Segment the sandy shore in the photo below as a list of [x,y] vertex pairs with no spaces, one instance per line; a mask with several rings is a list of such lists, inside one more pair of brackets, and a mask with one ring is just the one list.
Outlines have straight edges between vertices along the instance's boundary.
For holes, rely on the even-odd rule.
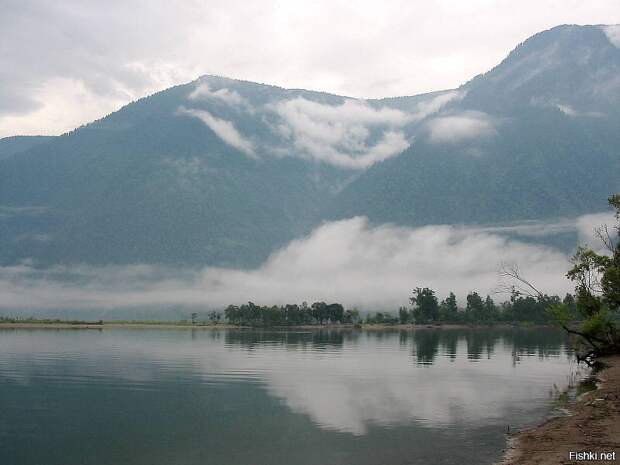
[[[600,382],[597,390],[586,393],[567,406],[569,416],[554,418],[535,428],[518,433],[509,439],[509,446],[501,465],[550,465],[583,463],[594,464],[620,464],[620,355],[601,359],[608,367],[596,375]],[[615,452],[615,460],[593,460],[585,461],[569,460],[570,451],[577,452]]]

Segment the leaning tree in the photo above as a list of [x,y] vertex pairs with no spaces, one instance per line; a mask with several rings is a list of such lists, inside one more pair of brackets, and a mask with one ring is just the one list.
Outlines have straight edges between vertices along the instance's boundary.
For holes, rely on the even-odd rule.
[[[596,251],[586,246],[580,246],[572,258],[572,267],[566,276],[575,283],[575,305],[581,319],[580,325],[573,325],[574,315],[569,304],[565,303],[550,305],[548,310],[561,327],[569,333],[578,336],[580,343],[578,359],[590,364],[597,357],[620,353],[620,334],[618,330],[618,322],[620,313],[620,194],[614,194],[608,200],[615,212],[616,224],[611,232],[607,226],[602,226],[594,230],[602,245],[602,251]],[[510,278],[514,283],[511,287],[513,293],[524,294],[543,300],[549,298],[533,284],[523,277],[517,266],[505,267],[499,272],[502,276]]]

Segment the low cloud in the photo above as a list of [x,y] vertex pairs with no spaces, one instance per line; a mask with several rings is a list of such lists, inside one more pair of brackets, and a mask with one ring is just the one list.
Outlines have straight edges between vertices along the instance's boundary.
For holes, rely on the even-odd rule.
[[574,232],[576,227],[576,219],[563,219],[552,223],[544,221],[530,221],[514,224],[510,224],[497,226],[479,227],[477,231],[495,234],[511,234],[528,237],[541,237],[565,233]]
[[576,222],[576,226],[578,234],[578,239],[580,244],[591,248],[600,253],[607,251],[597,234],[598,229],[605,235],[605,226],[612,238],[616,239],[617,230],[612,225],[617,224],[612,212],[601,212],[592,214],[584,215],[578,218]]
[[609,40],[616,47],[620,48],[620,25],[608,25],[606,26],[602,26],[602,29]]
[[197,84],[195,89],[189,94],[188,98],[195,101],[204,100],[214,100],[226,103],[226,104],[235,106],[246,105],[247,101],[242,97],[236,91],[225,88],[221,88],[217,90],[212,90],[208,82],[202,82]]
[[455,90],[444,92],[428,100],[425,100],[417,104],[417,111],[414,116],[416,120],[421,120],[437,112],[453,101],[458,101],[463,99],[467,93],[466,91],[460,91]]
[[578,114],[579,113],[570,106],[566,104],[556,104],[556,107],[563,113],[569,116],[577,116]]
[[376,109],[361,101],[348,99],[339,105],[322,104],[299,97],[273,104],[269,107],[281,118],[281,123],[276,128],[279,135],[290,141],[294,149],[304,156],[346,168],[360,169],[365,168],[375,163],[397,155],[406,149],[409,145],[404,133],[400,128],[412,120],[411,116],[399,110],[384,107]]
[[575,109],[569,105],[565,104],[556,104],[555,106],[563,113],[568,116],[575,117],[601,117],[606,116],[602,112],[589,111],[579,111]]
[[[243,112],[254,114],[259,113],[262,121],[279,137],[279,142],[272,146],[260,146],[261,152],[270,153],[277,156],[290,156],[307,158],[348,169],[364,169],[401,153],[410,147],[412,138],[409,124],[418,122],[438,112],[451,102],[462,99],[466,93],[462,91],[447,91],[419,102],[406,111],[386,106],[376,108],[363,100],[345,99],[339,104],[325,104],[299,97],[280,100],[261,105],[254,106],[235,91],[224,87],[215,91],[207,81],[198,84],[188,97],[191,102],[205,101],[212,104],[219,102]],[[199,118],[227,143],[249,154],[256,154],[256,145],[242,137],[231,122],[218,119],[206,110],[180,108],[181,112]]]
[[[37,270],[28,264],[0,269],[0,307],[7,309],[50,309],[54,308],[101,309],[154,306],[185,305],[217,308],[249,301],[265,304],[322,300],[336,301],[366,309],[394,309],[407,303],[412,287],[427,286],[436,290],[441,297],[454,290],[463,305],[466,293],[475,290],[487,295],[498,288],[498,270],[501,263],[516,263],[528,279],[546,292],[561,294],[571,290],[571,283],[564,278],[570,264],[566,255],[552,248],[511,239],[502,234],[484,229],[448,226],[430,226],[419,228],[396,227],[392,225],[372,226],[363,216],[321,225],[308,236],[293,241],[275,253],[257,270],[240,270],[210,267],[200,270],[170,269],[148,265],[99,267],[79,266]],[[600,218],[583,217],[573,222],[573,227],[585,230]]]
[[232,122],[214,117],[212,114],[204,110],[190,109],[182,107],[178,110],[180,114],[185,114],[199,119],[205,124],[223,141],[227,144],[236,149],[253,158],[257,157],[256,156],[253,143],[239,133]]
[[473,111],[467,111],[460,113],[437,117],[430,120],[427,124],[428,133],[431,142],[436,143],[454,143],[473,138],[485,138],[496,134],[495,121],[491,116],[483,112]]
[[606,114],[595,111],[586,111],[582,109],[578,109],[568,103],[559,101],[556,99],[550,99],[542,97],[534,97],[530,99],[530,104],[536,107],[550,109],[556,109],[563,113],[564,115],[575,118],[582,117],[604,117]]

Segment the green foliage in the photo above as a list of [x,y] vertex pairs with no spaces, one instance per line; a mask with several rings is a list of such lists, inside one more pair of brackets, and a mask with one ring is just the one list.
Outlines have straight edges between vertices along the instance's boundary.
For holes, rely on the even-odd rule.
[[411,304],[414,305],[413,313],[415,322],[418,323],[425,323],[437,320],[439,315],[439,307],[437,298],[434,291],[429,288],[417,288],[413,290],[413,295],[410,299]]
[[411,322],[412,315],[411,314],[406,307],[400,307],[399,310],[399,323],[402,324],[406,324]]
[[547,313],[550,318],[562,325],[568,325],[573,319],[574,314],[566,303],[561,304],[553,305],[547,308]]
[[290,326],[333,323],[356,323],[359,319],[359,313],[356,309],[345,312],[342,305],[337,303],[329,304],[322,302],[316,302],[309,306],[305,302],[300,306],[296,304],[289,304],[282,306],[257,306],[253,302],[239,306],[229,305],[224,311],[224,316],[231,324],[247,326],[269,327],[278,326]]
[[466,300],[467,301],[466,310],[467,319],[470,321],[486,321],[484,304],[481,298],[477,292],[473,292],[468,294]]
[[366,323],[370,324],[395,325],[399,323],[400,319],[396,317],[389,312],[380,311],[373,314],[369,313],[366,318]]
[[498,310],[492,298],[488,294],[484,303],[484,318],[488,321],[494,321],[498,319]]
[[465,318],[467,322],[488,323],[498,321],[500,318],[499,310],[491,297],[487,295],[484,301],[482,299],[480,295],[476,292],[472,292],[466,297],[467,303],[465,314]]
[[552,318],[550,314],[549,309],[554,306],[563,303],[559,296],[555,296],[541,295],[536,297],[527,295],[528,296],[521,295],[514,291],[509,302],[506,302],[503,306],[505,318],[515,321],[527,321],[542,324],[551,322]]
[[610,323],[609,316],[607,309],[603,308],[601,310],[587,319],[583,321],[581,326],[581,330],[584,334],[596,337],[600,336],[604,337]]
[[[620,308],[620,242],[616,239],[615,244],[609,234],[601,234],[604,244],[608,249],[611,256],[600,254],[587,247],[579,247],[572,259],[573,267],[567,272],[567,277],[576,283],[576,309],[585,318],[579,330],[569,329],[565,315],[566,309],[556,309],[556,319],[567,331],[577,334],[582,337],[589,350],[584,356],[586,360],[590,357],[611,353],[620,353],[620,336],[617,329],[617,321]],[[615,210],[615,216],[620,224],[620,196],[616,193],[608,199],[610,204]],[[620,235],[620,228],[616,225],[616,231]]]
[[[451,292],[438,306],[434,291],[428,288],[415,288],[413,297],[409,299],[414,306],[410,312],[404,307],[400,307],[398,320],[401,324],[411,322],[413,318],[416,324],[439,323],[491,324],[499,322],[514,322],[544,324],[551,322],[555,317],[555,307],[562,305],[566,308],[567,319],[571,321],[577,319],[574,296],[567,294],[563,301],[559,296],[543,295],[537,298],[530,296],[520,295],[516,292],[512,294],[510,300],[497,305],[488,294],[484,299],[475,291],[468,294],[466,298],[466,308],[459,310],[455,293]],[[373,321],[378,317],[374,316]]]
[[609,257],[597,254],[589,248],[580,246],[572,258],[573,267],[568,271],[567,276],[570,280],[577,282],[576,289],[576,302],[578,311],[585,317],[588,318],[598,313],[603,305],[599,280],[599,275],[603,274],[611,262]]
[[358,310],[355,308],[353,309],[347,309],[344,313],[343,322],[349,324],[358,324],[361,320],[360,314]]
[[450,292],[449,296],[441,302],[439,309],[439,319],[442,321],[451,322],[455,322],[459,321],[459,317],[458,308],[456,297],[454,293]]

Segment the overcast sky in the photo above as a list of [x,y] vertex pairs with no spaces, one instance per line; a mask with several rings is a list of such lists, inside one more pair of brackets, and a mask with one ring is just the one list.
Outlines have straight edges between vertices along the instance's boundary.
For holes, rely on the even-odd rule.
[[104,115],[137,98],[172,85],[187,82],[203,74],[215,74],[290,87],[320,90],[356,97],[377,97],[413,94],[455,87],[498,63],[515,45],[537,32],[563,23],[590,24],[620,24],[620,3],[616,0],[470,0],[418,0],[367,2],[340,1],[192,0],[175,2],[160,0],[66,0],[60,1],[0,0],[0,137],[18,134],[58,134]]

